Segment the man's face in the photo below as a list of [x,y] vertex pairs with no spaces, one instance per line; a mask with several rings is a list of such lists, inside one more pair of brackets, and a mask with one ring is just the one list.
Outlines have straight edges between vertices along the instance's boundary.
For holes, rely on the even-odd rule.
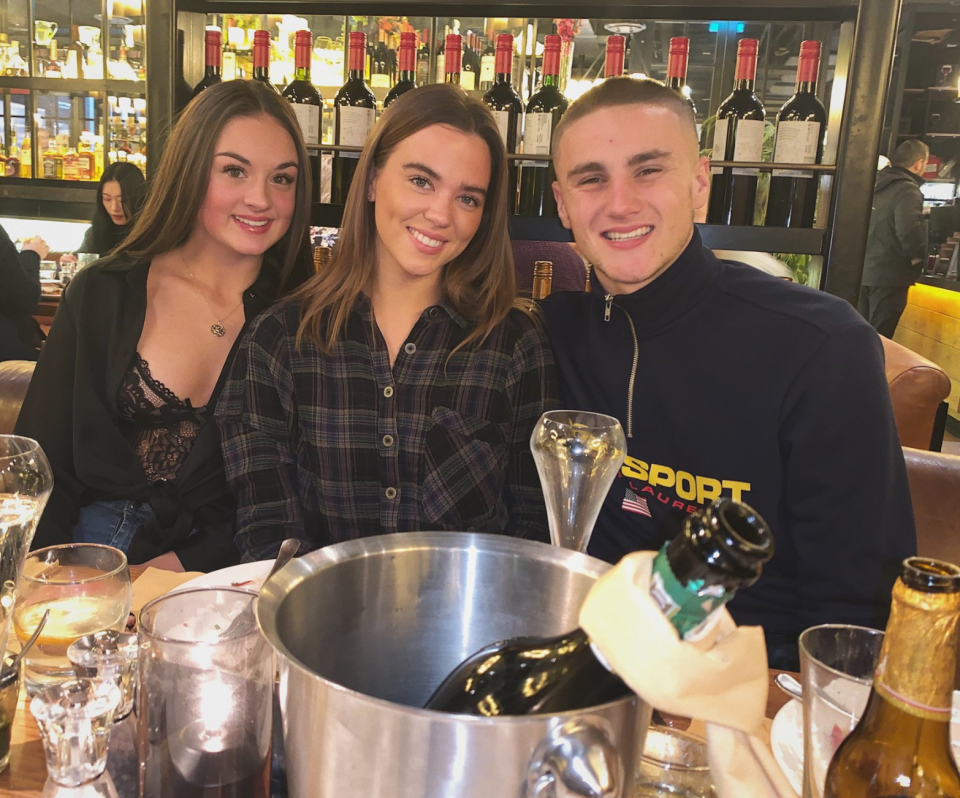
[[631,105],[601,109],[573,123],[563,134],[555,159],[557,182],[553,183],[561,220],[573,232],[581,253],[593,266],[605,290],[617,294],[632,293],[655,279],[677,259],[692,237],[694,212],[705,205],[709,197],[708,159],[699,157],[695,130],[671,109],[652,105]]

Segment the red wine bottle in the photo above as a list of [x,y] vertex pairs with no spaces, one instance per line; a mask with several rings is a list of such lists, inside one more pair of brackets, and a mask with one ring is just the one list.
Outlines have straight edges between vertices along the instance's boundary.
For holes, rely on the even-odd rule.
[[488,91],[494,86],[496,71],[496,37],[487,40],[480,60],[480,90],[484,91]]
[[[362,32],[354,32],[349,34],[348,79],[338,92],[334,100],[335,114],[335,144],[363,147],[375,122],[376,97],[364,80],[364,71],[366,52],[366,35]],[[333,163],[332,202],[342,204],[346,202],[350,186],[359,161],[360,152],[336,152]]]
[[312,35],[309,30],[302,30],[295,33],[295,77],[281,93],[292,104],[306,144],[320,144],[320,123],[322,100],[320,93],[312,83],[311,76]]
[[[511,84],[512,72],[513,36],[509,34],[498,34],[496,41],[496,49],[493,85],[484,95],[483,102],[492,112],[497,122],[507,153],[514,153],[518,151],[520,124],[523,114],[523,101]],[[509,181],[508,186],[517,187],[517,168],[515,160],[508,160]],[[511,213],[515,211],[516,195],[508,199]]]
[[[595,654],[591,641],[581,628],[552,638],[517,638],[486,647],[467,659],[451,672],[424,705],[429,709],[466,714],[492,716],[566,712],[616,700],[630,694],[629,688]],[[695,637],[736,591],[757,581],[763,565],[774,553],[774,538],[766,522],[748,506],[724,497],[684,519],[681,533],[661,548],[652,566],[650,594],[681,637]]]
[[[543,60],[543,73],[541,85],[527,104],[523,138],[523,153],[529,155],[551,155],[553,131],[570,103],[559,89],[559,74],[561,37],[553,34],[545,36]],[[521,161],[520,169],[519,214],[530,216],[557,216],[557,208],[552,188],[556,175],[551,161]]]
[[461,84],[465,91],[473,91],[478,87],[481,68],[481,63],[480,58],[476,51],[476,35],[468,30],[464,43],[462,62]]
[[[776,141],[774,149],[774,162],[808,164],[819,164],[822,158],[824,134],[827,117],[825,109],[816,96],[821,46],[819,41],[808,40],[801,43],[795,94],[783,105],[777,117]],[[813,228],[820,180],[815,172],[787,170],[774,170],[771,179],[765,224],[769,226]]]
[[624,75],[625,45],[625,37],[618,35],[612,35],[607,38],[606,44],[604,72],[604,78],[618,77]]
[[191,99],[197,96],[203,91],[222,82],[222,61],[221,34],[219,30],[205,30],[205,74],[202,80],[194,87]]
[[[755,83],[758,43],[757,39],[740,39],[738,47],[735,88],[719,107],[715,128],[713,155],[714,160],[759,162],[761,160],[765,109],[755,93]],[[708,212],[708,223],[728,225],[753,225],[758,178],[757,169],[724,167],[711,169],[712,181]]]
[[271,38],[269,32],[265,30],[255,30],[254,35],[253,58],[253,70],[252,75],[253,79],[265,84],[274,91],[279,93],[278,89],[270,80],[269,73]]
[[400,45],[398,57],[399,65],[399,79],[386,95],[383,105],[384,109],[390,106],[398,97],[411,90],[417,88],[416,73],[417,60],[416,33],[411,31],[400,33]]
[[459,85],[461,84],[462,67],[462,38],[460,34],[448,34],[445,39],[444,48],[444,82]]
[[430,29],[423,29],[421,36],[421,43],[417,53],[416,76],[416,81],[417,85],[427,85],[430,81],[430,72],[429,68],[430,58]]
[[695,118],[697,113],[696,107],[686,83],[689,53],[689,37],[672,37],[669,42],[669,49],[666,82],[667,87],[672,88],[683,97],[692,110]]
[[183,74],[184,64],[184,53],[185,45],[184,30],[177,29],[177,59],[175,67],[176,76],[174,84],[174,96],[177,115],[183,110],[193,97],[193,89],[187,82]]

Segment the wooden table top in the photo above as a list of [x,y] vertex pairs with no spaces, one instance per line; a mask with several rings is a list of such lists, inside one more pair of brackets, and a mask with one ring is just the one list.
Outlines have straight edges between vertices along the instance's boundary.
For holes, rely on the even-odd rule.
[[[7,768],[0,776],[0,796],[15,796],[19,798],[40,798],[46,778],[46,769],[44,753],[37,726],[28,708],[25,692],[22,690],[12,730],[10,763]],[[767,718],[772,718],[789,699],[774,683],[774,678],[780,671],[771,670],[767,706]],[[142,566],[131,566],[131,575],[134,580],[145,570]]]

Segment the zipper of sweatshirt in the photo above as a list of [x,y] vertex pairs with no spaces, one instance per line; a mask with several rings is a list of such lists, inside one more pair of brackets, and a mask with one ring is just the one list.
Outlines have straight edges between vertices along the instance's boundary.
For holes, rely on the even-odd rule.
[[[617,306],[626,315],[631,331],[634,348],[634,352],[630,377],[628,385],[627,408],[627,424],[626,437],[629,439],[633,437],[633,405],[635,384],[639,358],[639,345],[634,323],[632,318],[626,310]],[[609,322],[613,305],[614,295],[606,293],[605,298],[604,322]]]

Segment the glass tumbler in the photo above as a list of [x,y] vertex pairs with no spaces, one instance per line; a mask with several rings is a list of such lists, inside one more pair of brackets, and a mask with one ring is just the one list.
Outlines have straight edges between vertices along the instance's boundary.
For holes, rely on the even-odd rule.
[[663,795],[675,798],[716,798],[708,763],[706,741],[702,739],[669,727],[651,726],[647,732],[639,770],[637,798],[658,798]]
[[251,610],[258,594],[239,588],[212,588],[177,591],[149,602],[140,612],[138,630],[141,645],[138,714],[140,722],[141,798],[186,798],[190,796],[229,795],[238,798],[268,798],[274,679],[273,651],[260,633]]

